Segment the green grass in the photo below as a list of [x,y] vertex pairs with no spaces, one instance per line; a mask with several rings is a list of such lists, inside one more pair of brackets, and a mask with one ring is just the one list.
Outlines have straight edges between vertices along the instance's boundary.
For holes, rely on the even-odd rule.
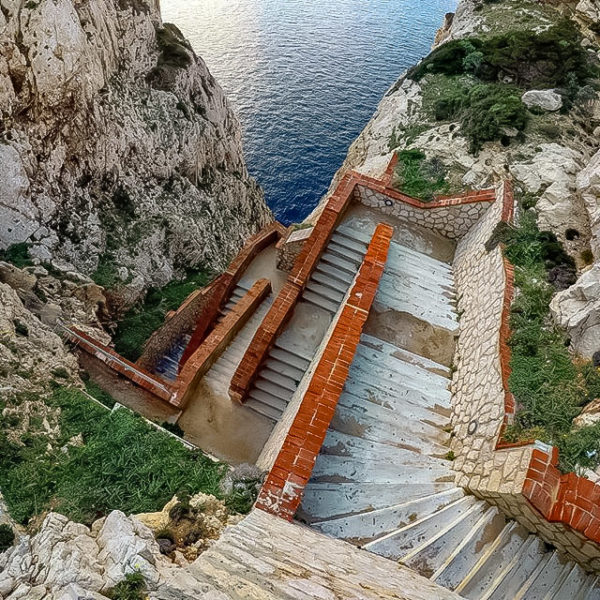
[[[112,413],[90,401],[76,388],[58,388],[46,403],[60,410],[60,435],[48,452],[48,437],[31,433],[23,435],[24,447],[9,442],[4,431],[0,430],[0,479],[3,493],[11,514],[17,522],[26,523],[32,517],[50,508],[86,524],[116,508],[128,514],[159,510],[178,492],[192,494],[200,491],[220,496],[219,485],[227,467],[212,461],[199,452],[191,452],[171,437],[153,428],[140,417],[124,409]],[[60,450],[74,435],[82,434],[85,444],[81,447],[69,446],[67,453]]]
[[29,250],[29,244],[24,242],[11,245],[6,250],[0,250],[0,260],[10,263],[19,268],[22,268],[33,265]]
[[144,302],[128,311],[117,327],[117,331],[114,337],[115,349],[124,357],[133,361],[137,360],[141,354],[144,344],[153,332],[163,324],[166,313],[172,310],[176,310],[193,291],[206,285],[210,279],[210,273],[206,270],[199,270],[189,274],[184,280],[172,282],[160,289],[153,288],[148,291]]
[[432,201],[436,195],[449,193],[450,187],[446,179],[446,168],[439,159],[427,159],[424,153],[417,149],[411,150],[404,150],[397,153],[398,161],[395,172],[396,180],[394,185],[404,193],[427,202]]
[[92,280],[98,285],[106,289],[114,288],[119,283],[120,279],[118,273],[118,269],[114,258],[111,253],[106,252],[101,255],[96,269],[91,276]]
[[106,596],[112,600],[144,600],[147,596],[145,592],[146,586],[144,578],[142,574],[138,572],[126,574],[125,579],[112,588],[106,591]]
[[548,281],[550,269],[573,269],[573,263],[553,234],[539,231],[534,214],[530,211],[523,214],[519,225],[515,228],[503,227],[495,237],[505,242],[505,254],[515,267],[515,284],[519,291],[512,304],[510,322],[512,334],[509,343],[512,351],[509,387],[517,402],[516,422],[506,431],[507,442],[534,438],[558,446],[560,453],[560,467],[564,472],[600,465],[600,425],[574,429],[573,420],[581,411],[583,406],[600,395],[600,371],[586,361],[574,361],[568,349],[568,340],[554,324],[550,314],[550,302],[556,290]]

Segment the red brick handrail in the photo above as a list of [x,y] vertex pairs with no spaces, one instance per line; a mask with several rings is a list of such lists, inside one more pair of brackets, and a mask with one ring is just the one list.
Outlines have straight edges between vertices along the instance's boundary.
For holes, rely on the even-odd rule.
[[211,367],[239,331],[247,322],[249,318],[253,315],[260,304],[271,292],[271,282],[267,279],[259,279],[252,287],[232,308],[225,317],[213,330],[186,363],[179,375],[175,387],[177,391],[171,403],[181,409],[186,406],[195,389],[198,382]]
[[311,475],[330,423],[333,417],[352,362],[384,269],[393,231],[388,225],[378,224],[349,296],[343,305],[337,322],[312,377],[295,418],[272,468],[268,475],[257,500],[256,507],[291,521],[300,503],[304,489]]
[[66,334],[70,341],[98,359],[114,370],[127,378],[140,387],[148,391],[159,398],[170,403],[174,391],[172,386],[167,382],[161,378],[149,372],[121,356],[111,348],[102,343],[75,327],[65,328]]
[[180,360],[180,369],[200,346],[205,337],[207,332],[218,316],[220,308],[227,302],[235,286],[253,259],[265,248],[283,236],[287,231],[285,227],[276,221],[263,228],[260,232],[248,239],[242,250],[230,264],[228,268],[214,283],[210,299],[197,321],[191,338]]
[[[600,486],[585,478],[573,473],[564,474],[557,468],[559,453],[557,447],[551,447],[547,452],[538,448],[533,450],[521,493],[529,502],[548,522],[561,523],[582,534],[593,542],[600,543]],[[514,296],[514,266],[504,257],[505,281],[505,291],[500,332],[500,359],[503,385],[505,397],[505,411],[504,422],[499,434],[496,450],[504,450],[536,443],[532,440],[510,443],[503,441],[504,434],[516,411],[515,401],[509,389],[510,365],[510,348],[508,344],[511,334],[509,319],[512,300]],[[512,219],[514,203],[512,183],[506,180],[505,184],[502,220],[508,222]]]

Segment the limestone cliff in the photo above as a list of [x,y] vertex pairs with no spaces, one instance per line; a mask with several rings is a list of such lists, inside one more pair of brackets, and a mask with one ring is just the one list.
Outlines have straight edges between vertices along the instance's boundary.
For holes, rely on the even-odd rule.
[[[535,89],[523,96],[523,102],[534,109],[525,128],[521,132],[510,126],[504,126],[502,140],[484,142],[477,151],[473,151],[459,121],[455,119],[437,119],[431,107],[444,91],[444,81],[428,75],[420,79],[412,78],[410,72],[403,74],[382,100],[374,116],[351,147],[343,165],[336,175],[330,189],[331,193],[345,172],[352,169],[374,177],[381,177],[394,153],[407,149],[418,150],[444,168],[447,178],[456,190],[488,187],[509,176],[521,191],[532,198],[541,228],[553,230],[576,261],[580,274],[590,268],[593,261],[600,262],[598,239],[600,235],[600,200],[598,181],[600,174],[600,102],[597,94],[587,89],[569,110],[561,110],[565,90]],[[598,2],[559,2],[545,3],[526,0],[501,0],[497,3],[478,0],[461,0],[454,15],[448,15],[436,38],[434,49],[454,40],[462,40],[471,36],[491,36],[519,31],[545,32],[565,18],[576,25],[580,32],[580,45],[592,65],[599,63]],[[596,337],[600,326],[599,297],[592,303],[580,289],[576,294],[578,301],[568,296],[562,306],[572,308],[557,318],[574,335],[574,348],[588,356],[592,355],[590,337]],[[503,73],[499,83],[509,85],[519,83],[511,73]],[[587,335],[588,342],[578,344],[583,323],[592,328]],[[587,275],[585,289],[590,292],[589,279],[594,275]]]
[[21,242],[31,243],[30,253],[42,261],[62,259],[107,287],[127,286],[130,300],[149,285],[163,285],[192,266],[222,268],[247,237],[272,218],[258,186],[249,176],[243,159],[240,126],[219,85],[175,26],[162,23],[158,0],[0,0],[0,169],[3,175],[0,190],[0,249]]

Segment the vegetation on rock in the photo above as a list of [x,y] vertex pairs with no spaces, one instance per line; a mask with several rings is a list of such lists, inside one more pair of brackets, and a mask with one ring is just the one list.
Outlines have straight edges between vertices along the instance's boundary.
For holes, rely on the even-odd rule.
[[435,195],[449,194],[450,187],[446,179],[446,170],[444,164],[437,158],[427,159],[425,154],[416,148],[397,153],[398,161],[395,172],[397,180],[394,184],[408,195],[428,202],[433,200]]
[[0,250],[0,260],[13,264],[15,267],[22,268],[33,265],[29,250],[29,245],[23,242],[11,245],[6,250]]
[[11,526],[7,524],[0,524],[0,554],[6,550],[13,545],[15,538],[13,530]]
[[160,510],[178,491],[192,494],[200,491],[220,497],[220,482],[226,471],[225,465],[214,462],[200,452],[191,452],[169,435],[155,429],[138,416],[125,409],[110,412],[91,401],[76,388],[59,387],[45,403],[58,413],[58,428],[54,435],[45,430],[42,423],[29,423],[29,429],[16,440],[9,432],[15,428],[2,417],[0,423],[0,479],[3,493],[11,514],[16,521],[24,524],[32,517],[50,509],[87,524],[117,508],[128,514]]
[[511,374],[508,385],[517,403],[517,411],[514,424],[506,430],[505,440],[537,439],[558,446],[560,453],[560,468],[565,472],[586,468],[596,468],[600,463],[600,424],[578,428],[573,428],[573,420],[585,405],[600,396],[600,370],[587,361],[573,359],[568,349],[568,341],[552,320],[550,313],[550,302],[558,286],[574,274],[574,263],[552,233],[539,231],[534,211],[527,211],[522,216],[519,224],[515,227],[502,226],[498,229],[489,244],[488,249],[501,240],[505,245],[505,254],[515,267],[515,284],[518,291],[511,308]]
[[138,572],[126,574],[125,579],[106,592],[107,597],[113,600],[143,600],[147,597],[145,593],[146,586],[144,578],[142,574]]

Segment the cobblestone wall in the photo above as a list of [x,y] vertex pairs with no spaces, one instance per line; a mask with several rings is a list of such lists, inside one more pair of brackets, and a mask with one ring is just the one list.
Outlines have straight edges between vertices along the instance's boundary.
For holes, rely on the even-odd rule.
[[[355,198],[364,205],[377,209],[383,213],[397,217],[430,229],[451,239],[460,239],[471,229],[489,207],[494,198],[494,192],[488,190],[473,193],[473,200],[465,202],[465,197],[455,198],[442,198],[430,204],[423,203],[388,189],[384,192],[377,191],[374,186],[358,185],[355,190]],[[398,199],[393,197],[397,195]]]
[[533,444],[511,447],[498,443],[507,418],[514,409],[514,402],[507,388],[509,353],[506,343],[508,335],[508,316],[512,294],[512,278],[499,246],[487,253],[485,246],[497,223],[510,217],[513,199],[509,189],[499,189],[499,199],[478,223],[458,244],[453,265],[460,320],[460,335],[454,361],[456,369],[452,381],[453,407],[453,450],[456,456],[454,466],[457,472],[457,484],[500,507],[504,512],[588,568],[600,570],[600,548],[584,536],[560,523],[552,523],[532,507],[523,492],[529,470],[540,450]]

